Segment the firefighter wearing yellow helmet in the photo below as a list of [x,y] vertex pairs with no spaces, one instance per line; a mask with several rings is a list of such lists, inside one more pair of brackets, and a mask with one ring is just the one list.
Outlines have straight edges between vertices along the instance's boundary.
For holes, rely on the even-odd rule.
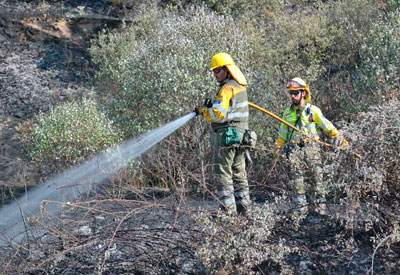
[[248,129],[248,121],[249,115],[248,98],[246,89],[247,81],[241,71],[235,64],[231,56],[226,53],[218,53],[211,58],[211,69],[215,78],[220,84],[215,101],[207,106],[197,107],[195,110],[197,114],[201,114],[207,121],[211,122],[212,134],[213,166],[217,184],[219,201],[221,202],[221,208],[231,214],[240,214],[247,215],[250,202],[249,191],[246,169],[246,161],[245,150],[240,146],[246,129]]
[[[284,111],[282,119],[299,128],[307,137],[303,138],[299,133],[285,124],[281,123],[276,142],[276,147],[277,151],[284,152],[291,163],[291,167],[289,175],[293,190],[292,203],[294,214],[300,213],[305,214],[308,210],[307,205],[312,204],[320,214],[326,214],[326,209],[325,188],[323,182],[323,172],[319,145],[312,140],[319,140],[323,134],[331,138],[336,138],[342,145],[348,145],[348,143],[340,134],[333,124],[324,116],[319,108],[311,104],[311,95],[309,87],[303,79],[297,77],[290,80],[286,85],[292,102],[291,106]],[[312,177],[305,177],[310,173]],[[307,196],[311,202],[307,202]]]

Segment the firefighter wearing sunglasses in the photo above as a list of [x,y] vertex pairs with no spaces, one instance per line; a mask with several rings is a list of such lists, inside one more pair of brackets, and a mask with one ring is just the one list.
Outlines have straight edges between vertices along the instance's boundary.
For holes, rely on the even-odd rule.
[[213,165],[221,208],[230,214],[240,214],[247,215],[248,207],[250,203],[249,192],[246,169],[246,161],[245,150],[240,146],[248,126],[249,108],[246,88],[247,82],[241,71],[235,64],[231,56],[226,53],[218,53],[211,58],[211,69],[215,79],[221,84],[214,102],[209,101],[205,102],[205,106],[195,108],[195,112],[202,115],[207,121],[211,122],[212,132],[211,138],[213,154]]
[[[287,87],[293,104],[284,111],[282,118],[286,121],[300,129],[307,137],[302,136],[296,131],[286,125],[281,123],[276,144],[276,157],[278,152],[283,152],[289,160],[291,164],[291,168],[289,173],[291,185],[293,189],[292,202],[292,213],[296,215],[305,215],[308,211],[307,205],[313,205],[320,214],[326,215],[326,209],[325,188],[323,185],[323,172],[319,144],[312,141],[320,139],[324,134],[330,138],[334,138],[342,145],[348,146],[348,142],[343,138],[333,124],[324,116],[319,108],[311,104],[311,94],[308,85],[300,78],[294,78],[287,83]],[[305,176],[311,174],[310,178]],[[310,202],[306,202],[308,197]]]

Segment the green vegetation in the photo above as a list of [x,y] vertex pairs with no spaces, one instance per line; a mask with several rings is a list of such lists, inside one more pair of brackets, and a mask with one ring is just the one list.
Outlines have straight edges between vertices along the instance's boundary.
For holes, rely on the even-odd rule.
[[281,221],[277,213],[275,206],[269,206],[265,205],[261,207],[254,205],[251,209],[251,222],[243,217],[234,217],[220,213],[217,214],[217,218],[211,218],[208,213],[202,213],[194,217],[196,221],[204,231],[205,240],[198,250],[197,255],[205,265],[209,274],[249,274],[250,271],[264,262],[271,259],[281,265],[283,269],[286,267],[284,260],[292,251],[290,247],[286,245],[284,240],[280,240],[276,243],[270,241],[274,238],[271,235],[276,223]]
[[39,167],[44,172],[53,172],[62,170],[83,160],[91,156],[100,151],[115,145],[121,141],[121,135],[104,113],[100,111],[95,101],[83,99],[85,100],[65,103],[65,104],[53,107],[46,113],[39,113],[36,117],[36,123],[28,130],[24,131],[23,141],[27,146],[26,150],[31,158]]
[[[126,133],[130,135],[149,130],[183,113],[191,112],[195,106],[201,104],[206,96],[212,97],[217,87],[209,70],[209,59],[213,53],[224,50],[232,52],[239,64],[251,59],[250,55],[253,50],[251,36],[246,35],[239,24],[232,18],[220,16],[203,8],[199,8],[185,15],[181,15],[175,11],[169,10],[161,11],[154,8],[141,13],[129,27],[123,33],[110,35],[104,32],[93,45],[92,50],[93,58],[100,68],[97,78],[102,85],[101,92],[106,102],[110,102],[110,112]],[[109,93],[110,89],[116,92]]]
[[[230,52],[248,79],[249,100],[277,114],[289,104],[284,85],[289,78],[300,76],[309,83],[312,94],[312,101],[335,123],[340,120],[351,120],[359,111],[364,111],[372,104],[380,104],[398,96],[400,87],[398,62],[400,49],[398,11],[393,2],[364,0],[348,1],[288,1],[259,1],[257,6],[251,1],[162,1],[164,9],[150,5],[140,11],[131,24],[118,33],[102,32],[92,44],[91,53],[99,68],[96,77],[98,85],[98,98],[105,106],[108,114],[117,123],[127,138],[154,128],[181,115],[192,111],[195,106],[201,105],[205,97],[213,97],[217,89],[217,85],[208,68],[212,54],[223,51]],[[209,147],[208,139],[202,133],[206,127],[204,121],[197,119],[195,125],[189,125],[184,130],[187,135],[174,137],[176,144],[186,144],[187,140],[194,140],[197,148],[193,153],[193,147],[177,152],[176,158],[185,160],[189,157],[204,160],[207,167]],[[258,111],[251,110],[251,126],[259,136],[259,159],[266,163],[270,161],[271,150],[279,123]],[[165,163],[165,148],[159,148],[160,160],[149,162],[148,172],[160,169],[152,163]]]
[[[214,98],[218,87],[209,69],[209,63],[213,54],[224,51],[230,53],[248,80],[249,100],[279,115],[290,102],[284,90],[286,81],[294,77],[301,77],[309,83],[312,95],[312,103],[320,107],[325,115],[337,125],[350,144],[348,152],[322,147],[328,202],[343,210],[345,217],[332,217],[329,225],[336,240],[329,245],[338,265],[345,263],[353,254],[355,249],[367,243],[373,250],[374,257],[384,243],[389,251],[392,244],[399,244],[400,152],[400,122],[399,118],[400,74],[400,14],[398,1],[353,0],[349,1],[262,0],[258,1],[195,1],[162,0],[160,6],[152,5],[145,6],[132,21],[118,32],[104,30],[92,44],[91,55],[98,68],[95,78],[97,101],[87,100],[69,103],[51,108],[48,113],[40,113],[30,131],[25,131],[23,138],[32,161],[50,172],[57,171],[91,156],[95,153],[189,113],[207,97]],[[258,138],[253,166],[248,169],[251,191],[262,189],[270,207],[254,208],[253,224],[243,224],[243,218],[219,216],[217,222],[206,215],[196,216],[196,225],[204,238],[196,244],[197,255],[210,273],[227,274],[246,274],[269,259],[283,272],[294,273],[285,258],[301,250],[292,249],[304,244],[288,244],[282,239],[286,231],[277,237],[272,234],[279,227],[296,231],[274,204],[278,200],[283,204],[288,204],[287,195],[289,191],[286,159],[272,160],[272,149],[279,123],[256,110],[251,110],[251,128],[257,132]],[[212,179],[208,124],[201,118],[196,118],[149,152],[142,159],[120,174],[118,185],[111,193],[120,200],[124,185],[168,187],[174,190],[180,204],[183,199],[182,190],[197,191],[210,194],[216,188]],[[356,241],[356,230],[366,236],[367,241]],[[383,274],[399,270],[390,266],[381,269]],[[123,217],[114,233],[132,212]],[[352,152],[362,154],[362,159],[355,158]],[[326,273],[337,270],[320,268]],[[146,196],[134,194],[141,199]]]
[[[378,104],[393,96],[399,85],[397,80],[399,43],[397,11],[383,1],[358,0],[354,1],[313,1],[309,3],[294,0],[291,5],[279,1],[263,1],[257,5],[244,1],[231,2],[201,1],[205,6],[200,6],[198,2],[164,1],[170,8],[161,10],[156,7],[146,7],[126,29],[119,33],[102,33],[92,46],[93,59],[100,67],[97,77],[104,102],[108,102],[109,111],[128,136],[149,130],[180,114],[190,111],[206,97],[215,94],[216,86],[208,69],[211,56],[216,52],[225,51],[231,54],[248,79],[250,100],[276,113],[280,113],[287,104],[287,98],[283,92],[285,83],[290,77],[300,76],[310,84],[314,104],[323,106],[328,116],[334,121],[344,116],[349,117],[353,113],[366,109],[371,103]],[[262,142],[267,146],[271,143],[276,123],[255,112],[253,116],[254,124]],[[389,13],[381,12],[386,7]],[[388,96],[382,98],[382,92]],[[254,6],[262,7],[255,10]]]
[[[355,95],[354,100],[365,98],[370,98],[370,103],[379,103],[385,100],[395,98],[399,95],[400,71],[400,55],[399,51],[400,47],[400,28],[399,30],[400,22],[399,12],[398,10],[391,12],[385,20],[381,19],[371,25],[371,30],[370,35],[360,38],[362,42],[359,54],[360,59],[355,72]],[[363,109],[365,100],[361,101],[360,109]],[[353,103],[354,107],[358,105]]]
[[[398,143],[399,129],[395,122],[399,102],[386,103],[399,96],[400,85],[399,76],[400,32],[397,5],[392,1],[354,0],[350,1],[256,1],[181,1],[162,1],[164,9],[153,7],[144,10],[119,34],[102,33],[91,48],[94,61],[98,64],[99,99],[107,103],[108,111],[128,136],[151,129],[182,114],[188,113],[206,97],[212,97],[218,88],[208,68],[211,56],[220,51],[230,52],[248,79],[249,100],[278,114],[289,104],[284,85],[289,78],[300,76],[310,84],[312,100],[335,124],[339,123],[345,136],[350,140],[353,150],[365,156],[366,160],[358,160],[351,154],[334,152],[324,148],[327,187],[330,201],[351,210],[344,226],[349,230],[361,225],[353,222],[357,214],[376,213],[376,207],[392,203],[398,197],[399,165],[396,159],[400,152]],[[208,186],[210,171],[210,150],[204,130],[206,126],[202,120],[197,120],[182,130],[184,134],[172,137],[146,158],[143,170],[149,180],[169,186],[194,184],[206,184],[212,191],[215,186]],[[259,138],[256,162],[249,170],[250,180],[255,183],[268,183],[272,190],[282,190],[278,195],[286,194],[285,162],[266,170],[271,162],[271,151],[279,123],[252,109],[251,124]],[[215,237],[212,233],[198,252],[204,263],[213,273],[221,268],[245,274],[250,265],[257,263],[256,253],[237,258],[235,252],[224,254],[236,239],[224,239],[220,244],[218,252],[215,248]],[[385,226],[376,224],[375,228],[392,235],[392,243],[398,236],[399,219],[385,207],[379,219]],[[244,236],[238,239],[247,241],[250,250],[259,247],[258,241],[268,242],[266,233],[264,240],[253,234],[253,244]],[[219,232],[218,226],[204,218],[200,223],[203,229]],[[384,106],[364,114],[371,104]],[[379,130],[380,121],[386,122],[385,130]],[[377,235],[374,243],[377,247],[382,238]],[[265,259],[270,251],[260,252]],[[263,247],[274,251],[277,246]],[[346,126],[346,122],[356,119],[354,123]],[[278,256],[274,261],[284,265]],[[232,229],[231,234],[243,234]],[[375,138],[382,134],[383,140]],[[279,221],[279,213],[274,217]]]

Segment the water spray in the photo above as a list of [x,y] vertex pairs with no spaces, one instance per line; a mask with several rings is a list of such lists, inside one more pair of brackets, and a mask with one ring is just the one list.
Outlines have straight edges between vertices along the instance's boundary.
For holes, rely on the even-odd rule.
[[[41,202],[45,200],[63,202],[73,201],[78,195],[87,194],[91,189],[95,188],[95,183],[100,182],[120,169],[174,132],[193,118],[196,114],[193,112],[157,128],[136,138],[130,140],[120,146],[111,149],[80,165],[74,167],[60,174],[27,192],[26,195],[7,205],[0,209],[0,246],[10,244],[20,243],[27,235],[29,231],[28,217],[39,214]],[[46,204],[46,211],[56,213],[61,208],[60,204]]]

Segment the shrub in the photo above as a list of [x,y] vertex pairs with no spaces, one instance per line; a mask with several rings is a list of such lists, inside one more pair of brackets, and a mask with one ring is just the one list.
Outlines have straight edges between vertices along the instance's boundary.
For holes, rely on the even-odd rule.
[[[328,181],[331,192],[335,195],[337,203],[346,206],[346,210],[351,208],[354,212],[349,213],[351,217],[350,221],[354,219],[357,211],[366,215],[369,220],[382,226],[384,230],[390,230],[390,225],[399,223],[400,217],[392,214],[396,212],[400,195],[400,156],[400,119],[398,112],[400,105],[399,100],[395,100],[386,105],[373,107],[367,112],[360,114],[358,119],[342,129],[343,135],[350,140],[349,152],[356,152],[362,155],[363,159],[359,159],[351,153],[342,152],[331,152],[326,159],[325,172],[330,176]],[[355,224],[349,223],[350,228]]]
[[[213,1],[202,1],[206,7],[200,7],[196,1],[163,1],[174,7],[161,10],[153,6],[141,11],[129,26],[120,33],[103,32],[93,43],[91,50],[92,58],[100,66],[96,77],[99,85],[99,95],[107,106],[109,115],[116,121],[126,136],[136,135],[154,128],[184,113],[191,112],[196,105],[201,105],[205,97],[214,98],[218,87],[209,69],[211,55],[221,51],[230,52],[248,80],[249,100],[279,115],[291,103],[285,92],[285,83],[290,77],[301,76],[310,84],[313,103],[320,107],[328,118],[335,122],[340,115],[353,110],[360,110],[360,105],[365,106],[368,102],[362,90],[358,89],[354,78],[357,74],[360,78],[373,71],[366,61],[360,65],[360,52],[364,42],[358,37],[369,37],[370,30],[379,27],[374,22],[387,23],[379,9],[382,3],[367,0],[345,1],[294,1],[292,6],[278,1],[267,1],[262,9],[256,9],[242,1],[226,3],[226,10],[218,9]],[[258,146],[261,160],[270,161],[269,155],[280,123],[257,110],[251,110],[250,127],[256,131],[259,137]],[[198,156],[206,156],[209,149],[208,140],[197,140],[206,124],[202,119],[196,119],[196,124],[188,134],[190,139],[200,142]],[[177,159],[187,160],[191,153],[179,149]],[[168,150],[159,149],[160,161],[167,159]],[[393,54],[397,46],[394,39],[390,44]],[[396,68],[390,72],[394,84]],[[235,4],[241,7],[239,14],[235,13]],[[177,143],[185,141],[175,136]],[[254,170],[264,171],[260,166]],[[386,26],[387,31],[392,27]]]
[[241,17],[245,15],[261,15],[265,10],[271,11],[281,7],[285,2],[282,0],[240,0],[236,1],[222,0],[219,1],[215,0],[188,0],[184,1],[180,0],[162,0],[161,3],[164,6],[175,6],[180,7],[185,9],[189,9],[195,6],[203,5],[219,14]]
[[[286,97],[279,95],[279,91],[283,91],[287,80],[294,77],[299,76],[306,80],[312,92],[312,100],[316,105],[320,105],[329,110],[333,106],[341,108],[336,102],[343,102],[352,89],[346,76],[351,74],[358,61],[358,55],[361,45],[361,41],[357,39],[358,35],[364,37],[368,36],[372,21],[380,15],[378,4],[372,1],[359,0],[355,1],[327,1],[323,3],[317,1],[311,5],[302,4],[290,6],[285,6],[267,18],[265,27],[267,34],[264,45],[260,50],[263,62],[271,65],[265,66],[267,74],[264,81],[264,87],[272,88],[278,100],[287,101]],[[272,105],[272,110],[281,112],[281,110],[274,110]]]
[[253,205],[250,210],[251,220],[246,219],[240,216],[233,216],[218,212],[215,218],[210,217],[208,213],[202,213],[194,217],[204,236],[204,243],[197,249],[197,256],[200,258],[210,274],[257,274],[257,266],[269,259],[283,268],[287,268],[284,259],[292,250],[283,240],[276,241],[272,241],[271,235],[276,224],[283,217],[277,215],[275,206],[272,204],[268,206],[265,203],[263,206]]
[[325,72],[318,77],[311,86],[316,93],[316,102],[322,106],[326,115],[335,121],[346,115],[366,110],[372,104],[379,104],[387,99],[381,95],[389,90],[393,92],[400,88],[396,75],[398,59],[398,16],[395,10],[385,13],[381,12],[387,5],[386,1],[378,1],[359,0],[355,1],[331,1],[322,7],[322,17],[326,19],[326,24],[321,28],[326,31],[327,47],[321,51],[322,63]]
[[208,11],[203,8],[197,8],[184,16],[169,10],[161,11],[154,8],[140,14],[128,28],[121,34],[108,35],[103,33],[93,45],[91,49],[94,60],[99,66],[100,70],[96,78],[101,82],[102,91],[115,91],[112,95],[110,111],[127,135],[136,134],[151,129],[185,112],[191,112],[196,105],[201,105],[205,97],[214,95],[217,89],[217,85],[209,68],[209,63],[212,55],[218,52],[225,51],[231,53],[240,67],[252,51],[248,35],[242,32],[240,27],[231,17],[224,17]]
[[[400,75],[400,67],[397,65],[400,64],[400,27],[400,18],[399,20],[400,11],[390,12],[388,17],[379,20],[373,23],[369,35],[365,37],[359,38],[362,42],[361,49],[359,54],[360,60],[354,75],[355,81],[354,80],[356,93],[352,103],[359,110],[365,110],[371,104],[378,104],[382,102],[393,98],[400,95],[399,91]],[[354,104],[355,100],[358,104]]]
[[27,152],[33,162],[39,165],[46,170],[51,169],[50,171],[63,169],[70,165],[75,164],[91,156],[97,152],[117,144],[121,141],[121,134],[114,128],[113,124],[99,108],[95,102],[91,100],[83,99],[85,100],[70,102],[53,107],[46,113],[39,113],[35,118],[37,122],[33,125],[30,132],[25,132],[22,137],[24,142],[27,146]]
[[[131,25],[120,33],[102,33],[93,44],[91,51],[94,61],[100,66],[97,75],[100,99],[108,106],[109,113],[128,137],[150,130],[185,113],[192,111],[195,106],[201,105],[206,97],[215,98],[218,85],[209,69],[211,56],[218,52],[225,51],[230,53],[249,81],[249,99],[258,103],[260,96],[264,98],[265,90],[258,74],[261,63],[254,62],[259,58],[257,50],[261,46],[262,30],[236,21],[231,16],[222,16],[199,7],[180,14],[173,10],[162,11],[153,7],[141,12]],[[205,174],[209,175],[210,149],[209,140],[203,132],[207,130],[206,123],[202,118],[198,118],[186,127],[182,136],[175,135],[169,139],[172,144],[188,144],[186,151],[163,142],[157,149],[148,153],[142,167],[150,182],[165,186],[166,181],[170,184],[182,175],[190,175],[185,179],[203,182]],[[251,127],[261,136],[268,134],[268,127],[253,122]],[[257,112],[260,123],[266,121],[263,114]],[[201,171],[196,170],[201,161]],[[270,139],[260,139],[266,142],[273,141]],[[175,162],[169,162],[173,157]]]

